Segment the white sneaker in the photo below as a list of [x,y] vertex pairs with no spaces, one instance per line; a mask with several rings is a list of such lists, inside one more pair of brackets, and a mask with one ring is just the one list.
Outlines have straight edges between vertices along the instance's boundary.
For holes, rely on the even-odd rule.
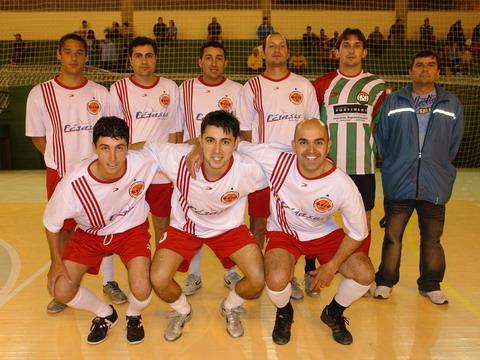
[[174,341],[178,339],[182,335],[184,326],[192,317],[192,311],[188,314],[181,314],[176,311],[171,311],[168,316],[170,320],[165,330],[164,334],[164,338],[168,341]]
[[387,286],[377,286],[374,291],[374,298],[379,299],[387,299],[390,297],[392,290],[392,288]]
[[187,296],[189,296],[195,294],[197,290],[201,288],[202,284],[200,276],[195,274],[189,274],[186,279],[185,283],[185,287],[183,289],[183,293]]
[[432,303],[439,305],[448,304],[448,298],[445,296],[441,290],[435,290],[437,291],[433,291],[427,292],[419,291],[420,295],[424,296],[429,298]]
[[225,309],[224,306],[225,299],[221,305],[221,314],[225,317],[226,321],[226,329],[228,334],[234,338],[237,338],[243,336],[244,330],[241,322],[240,315],[243,311],[239,307],[231,309]]
[[236,284],[241,278],[241,276],[237,273],[234,271],[229,271],[224,274],[224,286],[229,289],[232,290],[234,289]]
[[300,286],[295,277],[294,277],[291,282],[291,286],[292,292],[290,298],[296,300],[300,300],[304,298],[304,294]]

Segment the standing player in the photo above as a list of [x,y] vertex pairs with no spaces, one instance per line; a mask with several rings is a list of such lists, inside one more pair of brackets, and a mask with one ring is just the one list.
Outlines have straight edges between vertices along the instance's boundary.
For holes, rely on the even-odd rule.
[[[344,310],[368,291],[374,275],[373,265],[367,255],[369,246],[368,231],[361,196],[352,180],[332,162],[327,159],[330,143],[326,126],[316,118],[300,122],[297,126],[292,144],[293,153],[290,147],[279,145],[251,145],[247,143],[240,143],[239,152],[247,154],[258,160],[269,180],[271,194],[270,203],[272,213],[268,221],[267,242],[265,254],[265,275],[268,295],[277,308],[275,324],[272,334],[273,341],[280,345],[289,343],[293,318],[293,309],[290,303],[291,291],[290,282],[292,278],[296,261],[302,255],[318,258],[322,265],[315,271],[312,286],[313,290],[329,285],[337,272],[344,276],[332,301],[324,308],[320,319],[331,328],[334,340],[347,346],[354,340],[345,325],[349,323],[343,315]],[[341,211],[347,234],[336,224],[332,214]]]
[[376,76],[362,69],[362,61],[367,55],[365,35],[358,29],[346,28],[336,42],[335,54],[339,61],[339,68],[316,79],[314,84],[321,111],[320,119],[328,125],[332,146],[329,154],[335,162],[337,166],[348,174],[356,184],[361,194],[366,211],[369,236],[371,236],[371,211],[374,207],[375,195],[375,144],[373,136],[374,127],[378,121],[385,96],[385,82]]
[[231,267],[235,262],[245,276],[236,283],[222,303],[221,310],[226,320],[226,327],[229,335],[236,338],[242,336],[244,332],[240,319],[241,305],[248,299],[257,298],[264,286],[263,260],[261,252],[255,239],[244,224],[245,205],[248,193],[268,186],[261,167],[252,159],[240,155],[234,152],[240,131],[239,122],[231,113],[223,111],[214,111],[205,116],[201,126],[201,136],[199,141],[204,161],[195,178],[191,178],[186,165],[186,156],[191,150],[191,145],[147,144],[158,159],[163,159],[162,169],[173,181],[175,185],[172,203],[172,225],[166,230],[166,235],[158,245],[151,269],[151,281],[157,295],[174,309],[174,313],[165,331],[165,339],[171,341],[178,339],[182,334],[183,326],[192,316],[191,307],[174,278],[177,269],[185,271],[190,260],[202,245],[206,244],[214,251],[225,267]]
[[[265,38],[263,48],[266,67],[265,72],[248,81],[244,86],[241,94],[238,113],[241,124],[242,137],[254,143],[265,143],[276,142],[286,144],[290,144],[296,124],[305,118],[318,118],[319,110],[315,95],[315,90],[309,81],[301,76],[290,72],[288,68],[289,53],[287,39],[279,33],[273,33]],[[263,248],[267,219],[269,215],[269,192],[267,188],[249,196],[250,229]],[[295,280],[293,298],[298,299],[303,298],[303,294]]]
[[[173,81],[156,75],[155,70],[157,58],[157,45],[155,41],[146,37],[136,37],[129,45],[128,51],[129,59],[134,74],[127,78],[115,82],[110,88],[110,114],[124,119],[129,126],[131,143],[147,141],[169,142],[176,143],[176,115],[178,104],[178,87]],[[156,244],[162,238],[166,227],[168,226],[171,208],[170,202],[173,189],[170,181],[163,175],[159,173],[147,191],[146,199],[149,204],[155,231]]]
[[[115,309],[101,300],[87,288],[80,286],[83,276],[86,272],[97,274],[104,254],[114,253],[119,254],[128,271],[130,292],[128,297],[129,305],[126,312],[127,322],[127,339],[130,344],[141,343],[144,338],[144,330],[140,313],[151,301],[151,285],[149,279],[150,251],[147,215],[148,206],[145,200],[145,190],[151,182],[157,170],[154,157],[147,151],[128,153],[129,129],[124,121],[116,117],[102,117],[93,128],[93,138],[94,150],[97,158],[93,157],[82,162],[72,171],[68,173],[56,189],[45,210],[44,221],[52,261],[48,275],[48,289],[51,294],[64,303],[73,308],[91,311],[95,314],[87,341],[91,344],[97,344],[105,340],[108,330],[116,324],[118,317]],[[77,229],[67,245],[63,253],[60,233],[64,219],[72,218],[79,224]]]
[[[179,137],[181,142],[198,138],[200,134],[200,126],[205,115],[211,111],[224,110],[235,114],[237,98],[242,86],[238,83],[224,77],[224,71],[228,64],[226,50],[220,42],[209,41],[202,46],[199,53],[198,65],[202,71],[202,76],[184,81],[180,87],[180,101],[177,125],[181,130]],[[186,295],[193,295],[201,286],[200,266],[202,253],[201,248],[191,262],[187,279],[183,290]],[[240,277],[233,269],[226,269],[224,276],[224,285],[229,288],[233,288]]]
[[[87,45],[84,39],[76,34],[67,34],[60,39],[56,57],[60,62],[60,73],[53,79],[38,85],[32,89],[27,99],[26,122],[26,136],[32,137],[33,144],[42,154],[47,167],[47,197],[50,199],[60,179],[78,163],[92,154],[92,147],[91,143],[93,126],[100,117],[108,113],[108,92],[104,87],[85,78],[83,73],[85,64],[87,60]],[[103,290],[116,305],[128,301],[125,295],[114,280],[113,256],[105,257],[102,267],[104,285]],[[59,235],[64,245],[72,235],[76,225],[74,221],[67,220]],[[53,300],[48,305],[46,310],[50,313],[57,313],[62,311],[66,306]]]

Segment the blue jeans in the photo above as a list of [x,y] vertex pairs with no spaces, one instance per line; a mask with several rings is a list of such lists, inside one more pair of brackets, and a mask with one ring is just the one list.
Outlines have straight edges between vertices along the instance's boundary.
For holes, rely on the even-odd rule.
[[419,290],[424,292],[439,290],[445,271],[445,257],[443,248],[440,242],[440,238],[443,232],[445,217],[445,205],[436,205],[427,201],[417,200],[411,200],[395,201],[384,199],[385,221],[385,234],[382,249],[382,254],[381,263],[375,278],[377,286],[385,286],[392,287],[399,282],[399,273],[402,245],[403,234],[409,220],[414,210],[417,212],[420,231],[420,265],[419,263],[420,276],[417,281]]

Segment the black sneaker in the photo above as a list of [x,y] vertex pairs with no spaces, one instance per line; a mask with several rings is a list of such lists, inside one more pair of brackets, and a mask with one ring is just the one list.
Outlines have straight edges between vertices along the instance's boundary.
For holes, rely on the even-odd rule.
[[285,311],[280,312],[277,308],[275,324],[272,334],[272,339],[276,344],[281,345],[287,344],[290,340],[291,334],[291,326],[293,322],[293,309],[289,303],[290,307],[290,311],[285,312]]
[[126,317],[127,321],[127,340],[129,344],[136,344],[141,343],[144,339],[145,334],[144,331],[141,314],[137,316],[128,316]]
[[323,322],[331,328],[333,337],[335,341],[339,343],[344,345],[348,345],[352,343],[353,339],[351,333],[347,329],[345,324],[349,325],[348,319],[341,315],[334,317],[328,314],[328,305],[323,311],[320,318]]
[[104,318],[100,317],[96,317],[92,320],[92,324],[90,329],[90,333],[87,339],[88,344],[98,344],[104,341],[107,335],[108,329],[112,328],[118,321],[118,315],[114,307],[111,304],[110,306],[114,312],[112,314]]

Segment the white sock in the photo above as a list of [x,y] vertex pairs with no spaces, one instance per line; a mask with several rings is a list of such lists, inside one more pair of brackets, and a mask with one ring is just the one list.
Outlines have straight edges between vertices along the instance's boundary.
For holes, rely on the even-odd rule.
[[201,260],[203,251],[203,247],[201,247],[194,256],[191,260],[189,268],[189,274],[194,274],[198,276],[200,276],[200,272]]
[[186,296],[182,293],[180,297],[175,301],[169,304],[174,310],[181,314],[185,315],[191,312],[191,307],[187,300]]
[[101,264],[100,271],[102,275],[103,279],[103,285],[107,285],[107,282],[114,281],[114,259],[113,255],[109,255],[109,256],[104,257]]
[[270,289],[266,285],[266,290],[269,297],[273,304],[278,308],[282,308],[287,305],[290,300],[290,298],[292,291],[291,287],[291,283],[288,283],[286,287],[283,290],[279,291],[274,291]]
[[93,313],[97,316],[102,317],[110,316],[113,312],[111,307],[106,303],[101,300],[92,292],[87,288],[83,287],[79,287],[77,292],[73,299],[66,304],[71,307],[77,309],[87,310]]
[[370,288],[371,284],[367,285],[362,285],[351,279],[345,278],[340,282],[335,298],[336,302],[342,306],[347,307],[351,305],[355,301],[362,297]]
[[233,273],[237,272],[235,270],[235,266],[234,266],[230,268],[225,270],[224,276],[226,276],[232,273]]
[[142,310],[149,304],[152,298],[152,292],[151,292],[147,299],[142,301],[139,300],[131,293],[128,294],[128,299],[129,305],[126,311],[126,316],[136,316],[140,315]]
[[246,300],[241,297],[236,293],[235,289],[234,289],[230,291],[223,304],[224,309],[233,309],[239,307],[244,304]]

